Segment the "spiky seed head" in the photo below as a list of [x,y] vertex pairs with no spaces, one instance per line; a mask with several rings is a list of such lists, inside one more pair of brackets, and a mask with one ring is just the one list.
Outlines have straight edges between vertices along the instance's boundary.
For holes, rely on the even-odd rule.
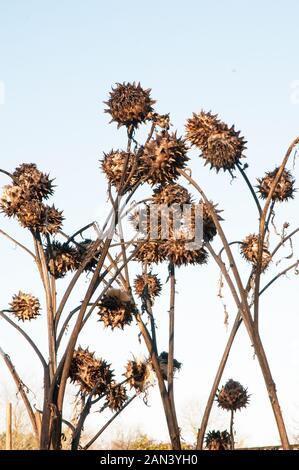
[[245,149],[245,142],[244,138],[239,136],[240,132],[236,132],[233,127],[229,128],[224,127],[224,128],[215,133],[210,136],[207,143],[207,148],[202,153],[202,157],[210,164],[211,168],[215,168],[217,172],[221,169],[226,170],[233,170],[242,157],[243,152]]
[[102,321],[106,327],[110,326],[112,330],[115,328],[119,328],[123,329],[125,325],[129,325],[133,319],[133,315],[136,309],[134,305],[130,300],[129,296],[126,292],[119,289],[113,289],[109,289],[102,299],[99,304],[99,309],[98,314],[100,317],[100,321]]
[[[286,201],[289,199],[294,197],[295,188],[294,187],[295,181],[290,171],[284,169],[284,170],[276,186],[271,198],[274,201]],[[277,166],[274,171],[266,173],[264,177],[258,180],[258,190],[262,199],[266,199],[268,197],[272,185],[279,169]]]
[[24,197],[25,195],[23,190],[20,186],[14,185],[8,185],[4,186],[2,195],[0,201],[0,210],[4,213],[9,217],[15,216],[23,203],[25,201]]
[[40,201],[36,200],[32,200],[28,201],[25,201],[20,208],[17,214],[18,219],[20,223],[23,227],[38,230],[41,225],[43,220],[44,210],[44,205]]
[[173,204],[177,204],[182,205],[191,203],[192,198],[190,194],[187,189],[180,185],[175,183],[169,183],[171,184],[161,185],[155,189],[153,195],[152,200],[154,204],[166,204],[169,206]]
[[152,300],[159,295],[162,289],[161,282],[158,277],[154,274],[149,273],[147,274],[137,275],[134,281],[134,287],[136,295],[141,298],[145,295],[148,295],[150,298]]
[[231,379],[217,392],[216,398],[218,406],[226,410],[230,410],[235,411],[242,408],[246,407],[249,402],[249,396],[247,390],[238,382]]
[[[162,375],[164,380],[167,380],[168,372],[168,353],[164,351],[159,355],[159,357],[158,358],[160,366],[161,372],[162,370]],[[173,361],[173,369],[174,373],[181,370],[182,364],[174,358]]]
[[[127,163],[125,182],[127,179],[133,170],[133,173],[131,176],[130,181],[126,181],[126,185],[123,189],[124,192],[129,190],[140,180],[139,176],[138,165],[134,163],[137,157],[137,155],[123,151],[118,150],[114,151],[113,150],[107,154],[104,153],[104,157],[101,163],[102,170],[105,174],[110,184],[119,191],[123,175],[124,165],[128,157],[128,165]],[[135,170],[132,169],[134,165]]]
[[166,131],[162,131],[161,133],[156,134],[156,137],[150,140],[145,146],[142,154],[140,158],[140,173],[148,183],[152,185],[169,183],[178,178],[179,174],[178,170],[184,168],[189,159],[187,156],[187,146],[185,142],[182,138],[178,138],[175,133],[170,134]]
[[69,373],[69,376],[72,382],[79,384],[82,395],[86,395],[92,392],[96,395],[101,395],[107,392],[108,388],[112,381],[114,375],[108,363],[104,360],[95,358],[94,353],[92,353],[87,349],[83,349],[80,347],[74,351]]
[[38,170],[36,165],[32,163],[28,164],[22,164],[16,168],[13,174],[12,174],[14,182],[23,189],[26,194],[28,194],[31,199],[37,199],[39,200],[46,199],[53,194],[53,180],[50,179],[48,174],[42,172]]
[[137,84],[133,83],[117,83],[115,88],[111,90],[109,100],[105,104],[109,107],[104,111],[110,114],[112,118],[111,122],[114,121],[117,123],[118,127],[125,126],[129,128],[130,126],[137,127],[140,123],[144,123],[148,118],[148,114],[152,112],[155,101],[151,99],[150,93],[151,89],[143,89],[139,83]]
[[108,386],[106,396],[105,406],[109,407],[111,411],[117,412],[118,411],[123,407],[128,398],[126,391],[126,389],[123,385],[113,382]]
[[39,228],[39,231],[44,234],[48,234],[47,233],[52,235],[58,232],[62,227],[62,225],[64,218],[62,215],[63,212],[56,209],[53,204],[52,206],[44,206],[42,222]]
[[[211,242],[216,234],[217,234],[217,230],[211,214],[211,210],[210,209],[206,203],[201,203],[202,210],[203,232],[203,238],[205,242]],[[218,220],[219,219],[221,219],[218,215],[217,213]],[[215,210],[215,206],[213,205],[213,206]]]
[[[216,226],[213,219],[212,215],[211,208],[208,204],[202,201],[197,204],[192,204],[189,211],[184,215],[184,222],[186,225],[186,227],[189,227],[191,233],[195,235],[196,231],[199,227],[199,223],[203,225],[200,227],[202,230],[202,237],[205,242],[209,242],[212,241],[217,232]],[[223,211],[217,210],[217,205],[210,201],[212,207],[216,214],[219,221],[223,220],[219,213]]]
[[144,392],[147,387],[151,381],[152,370],[148,362],[143,360],[134,358],[133,360],[129,360],[126,367],[125,377],[128,379],[128,383],[131,388],[135,388],[136,391],[140,392]]
[[240,136],[240,132],[235,131],[234,126],[229,127],[224,123],[218,120],[217,116],[202,111],[198,114],[194,114],[186,123],[187,138],[190,142],[201,150],[201,156],[210,164],[211,168],[215,168],[217,172],[221,169],[226,170],[233,170],[242,157],[244,152],[246,143],[243,137]]
[[[135,230],[140,233],[144,237],[149,235],[151,231],[151,228],[158,227],[159,219],[158,220],[159,215],[155,218],[151,217],[151,209],[155,206],[151,205],[146,205],[145,207],[141,207],[137,210],[133,211],[129,216],[129,221]],[[152,237],[155,238],[157,237]]]
[[40,313],[40,303],[38,299],[32,295],[24,293],[19,290],[19,293],[13,296],[12,302],[10,304],[12,311],[12,313],[16,316],[18,320],[22,320],[23,321],[35,319]]
[[63,242],[63,244],[58,241],[53,241],[50,246],[47,246],[45,252],[49,271],[56,279],[64,277],[66,273],[74,270],[78,268],[77,250],[68,244]]
[[54,206],[50,207],[45,205],[37,200],[33,200],[29,201],[25,201],[20,208],[17,214],[18,219],[20,223],[23,227],[38,231],[44,234],[55,234],[61,229],[63,220],[62,211],[58,211]]
[[174,202],[170,207],[166,204],[148,204],[146,207],[134,212],[129,216],[129,220],[134,227],[140,234],[143,237],[140,239],[157,240],[165,240],[172,236],[175,227],[181,227],[182,211],[180,205]]
[[[250,234],[243,240],[240,247],[241,253],[245,259],[251,263],[256,267],[258,260],[259,240],[259,236],[255,234]],[[262,253],[262,270],[264,270],[268,267],[270,262],[272,258],[264,242]]]
[[202,111],[198,113],[193,113],[192,117],[187,120],[186,126],[186,137],[189,142],[193,145],[197,147],[201,150],[206,147],[208,138],[213,133],[218,129],[220,125],[220,121],[216,115],[211,114],[211,112],[206,112]]
[[96,267],[98,260],[98,258],[101,252],[101,248],[99,246],[94,252],[93,248],[95,248],[95,244],[96,242],[89,239],[86,239],[76,244],[77,254],[77,258],[78,266],[87,261],[87,259],[89,260],[84,269],[86,271],[90,271]]
[[231,440],[230,435],[227,430],[223,431],[217,431],[213,430],[208,432],[205,438],[205,445],[208,450],[230,450],[231,446]]
[[167,241],[162,243],[160,248],[165,257],[172,263],[176,266],[189,265],[189,264],[193,265],[197,264],[201,265],[207,263],[208,255],[207,251],[203,247],[199,248],[194,248],[190,247],[188,242],[183,239],[171,239]]
[[153,240],[145,241],[145,242],[141,241],[139,245],[135,245],[135,248],[139,248],[138,252],[135,254],[134,259],[143,263],[152,264],[157,264],[167,259],[166,255],[165,250],[162,250],[162,244],[158,241]]

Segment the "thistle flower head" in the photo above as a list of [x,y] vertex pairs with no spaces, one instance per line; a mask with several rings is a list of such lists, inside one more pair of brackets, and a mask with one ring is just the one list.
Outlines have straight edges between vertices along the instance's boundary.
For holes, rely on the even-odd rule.
[[114,376],[109,364],[104,360],[95,358],[94,353],[92,353],[87,349],[83,349],[80,347],[74,351],[69,373],[71,381],[80,385],[80,390],[83,395],[89,394],[92,392],[96,395],[101,395],[107,392]]
[[133,360],[129,360],[126,367],[125,377],[128,379],[128,383],[131,388],[135,388],[136,391],[140,392],[144,392],[148,386],[152,381],[152,370],[149,363],[143,360],[134,358]]
[[196,115],[194,112],[192,118],[188,119],[186,126],[186,135],[188,140],[195,146],[201,150],[201,155],[205,160],[205,164],[209,163],[211,168],[215,168],[217,172],[221,169],[226,170],[233,170],[242,157],[244,152],[246,143],[243,137],[240,136],[240,132],[235,131],[234,126],[229,127],[224,123],[218,120],[217,116],[202,111]]
[[46,199],[54,193],[53,180],[49,179],[49,175],[38,170],[36,165],[32,163],[28,164],[22,164],[16,168],[13,174],[12,173],[14,183],[21,187],[23,190],[31,199],[35,199],[39,200]]
[[249,396],[247,390],[238,382],[231,379],[218,391],[216,398],[218,406],[226,410],[236,411],[237,410],[246,407],[249,402]]
[[124,126],[129,127],[131,126],[136,127],[140,124],[145,122],[148,118],[148,114],[152,112],[155,101],[151,99],[150,93],[151,89],[143,89],[139,83],[137,84],[133,83],[117,83],[115,88],[111,90],[109,100],[105,103],[108,108],[104,111],[110,114],[112,118],[111,122],[115,121],[119,127]]
[[112,330],[115,328],[119,328],[123,329],[125,325],[129,325],[133,319],[133,315],[136,309],[134,305],[131,301],[129,295],[124,291],[117,289],[111,288],[107,292],[101,300],[99,304],[99,309],[98,314],[100,317],[100,321],[102,321],[106,327],[110,326]]
[[[271,197],[272,201],[286,201],[293,198],[295,190],[294,186],[295,182],[290,171],[284,169]],[[280,167],[276,167],[274,171],[266,173],[264,177],[258,180],[258,189],[261,198],[266,199],[270,193],[271,187],[274,181]]]
[[187,156],[187,147],[185,142],[182,138],[178,138],[175,133],[170,134],[166,131],[162,131],[161,133],[156,134],[156,137],[150,140],[145,146],[142,154],[140,158],[140,173],[148,183],[152,185],[169,183],[178,178],[179,174],[178,170],[184,168],[189,159]]
[[222,431],[213,431],[215,430],[208,432],[205,438],[205,445],[208,450],[230,450],[231,444],[231,439],[230,434],[226,431],[228,430]]
[[19,290],[19,293],[13,296],[12,302],[10,304],[12,312],[18,319],[23,321],[35,319],[40,313],[40,304],[38,299],[32,295],[24,293]]

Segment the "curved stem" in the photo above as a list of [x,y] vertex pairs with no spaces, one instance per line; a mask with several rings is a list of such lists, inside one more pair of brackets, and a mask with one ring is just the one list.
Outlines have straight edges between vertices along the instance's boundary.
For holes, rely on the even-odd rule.
[[[241,245],[242,243],[242,241],[234,241],[229,243],[228,242],[228,246],[233,246],[231,245],[237,244]],[[218,254],[218,255],[220,258],[222,254],[225,249],[226,248],[222,247]]]
[[68,325],[68,324],[75,313],[80,310],[81,306],[80,305],[74,309],[69,313],[62,326],[58,337],[57,340],[57,349],[59,349],[60,343],[62,339],[64,333]]
[[8,176],[12,179],[13,179],[13,175],[7,171],[2,169],[0,169],[0,173],[2,173]]
[[279,278],[283,275],[284,275],[290,270],[293,268],[296,268],[299,264],[299,260],[298,260],[291,265],[280,272],[275,276],[260,290],[259,295],[260,295],[271,285]]
[[39,439],[39,435],[36,421],[34,413],[30,403],[28,399],[26,391],[24,389],[24,384],[20,378],[8,354],[7,355],[0,346],[0,353],[9,370],[11,374],[24,403],[26,409],[37,441],[37,443]]
[[34,342],[27,334],[24,330],[15,323],[7,316],[5,314],[3,311],[0,311],[0,316],[3,318],[19,332],[26,340],[30,345],[35,352],[41,362],[44,369],[44,371],[47,367],[47,366],[46,362],[42,354]]
[[281,240],[272,252],[271,254],[272,258],[280,248],[280,247],[284,245],[284,243],[288,240],[295,234],[299,231],[299,227],[294,230],[288,235]]
[[91,222],[82,228],[78,230],[72,235],[69,238],[64,232],[60,231],[58,233],[67,238],[66,244],[67,244],[73,241],[75,237],[83,232],[89,228],[93,227],[94,226],[94,222]]
[[238,162],[236,165],[241,174],[245,181],[253,197],[257,207],[259,214],[260,216],[262,212],[262,209],[255,191],[254,190],[250,181],[247,176],[245,171],[241,164]]
[[0,233],[17,245],[23,249],[25,251],[31,256],[34,258],[35,261],[36,258],[33,252],[32,252],[26,247],[19,242],[4,231],[1,229],[0,228]]
[[299,136],[290,145],[283,160],[271,185],[270,190],[268,195],[260,218],[259,229],[259,246],[256,267],[255,287],[254,294],[254,319],[255,329],[258,333],[259,306],[260,277],[262,269],[262,261],[263,247],[265,235],[267,213],[272,200],[273,195],[277,185],[282,175],[289,158],[295,146],[299,144]]
[[87,450],[100,436],[107,428],[116,418],[137,396],[137,394],[135,394],[126,402],[122,408],[115,413],[95,435],[83,448],[83,450]]

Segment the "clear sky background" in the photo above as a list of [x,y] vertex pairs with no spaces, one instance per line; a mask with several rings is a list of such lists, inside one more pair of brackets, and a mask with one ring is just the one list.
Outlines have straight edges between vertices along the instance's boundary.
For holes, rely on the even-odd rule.
[[[201,109],[216,111],[223,120],[241,130],[248,141],[247,159],[249,166],[248,173],[253,179],[274,168],[282,158],[291,140],[299,134],[299,101],[296,88],[299,77],[298,48],[298,27],[299,5],[296,0],[237,1],[233,0],[207,2],[193,0],[105,2],[98,0],[0,0],[0,90],[5,91],[0,107],[0,166],[10,171],[23,162],[33,162],[56,178],[55,204],[63,210],[66,218],[64,229],[68,234],[92,220],[101,220],[105,212],[106,193],[105,180],[99,169],[99,160],[105,152],[125,145],[125,132],[109,122],[103,103],[114,82],[139,80],[143,86],[151,88],[158,112],[170,112],[174,129],[183,134],[186,119]],[[223,307],[217,296],[218,271],[211,260],[207,267],[181,268],[178,273],[176,321],[177,325],[175,357],[183,363],[183,368],[175,382],[179,419],[185,438],[191,437],[186,425],[191,416],[197,426],[228,335],[224,323]],[[290,275],[265,295],[261,302],[261,332],[269,358],[290,435],[298,434],[299,422],[298,376],[299,356],[298,276]],[[250,406],[236,416],[237,439],[245,438],[248,445],[275,444],[278,440],[271,409],[258,365],[248,338],[242,329],[235,344],[222,381],[232,378],[241,382],[252,393]],[[239,240],[257,230],[257,217],[254,205],[240,177],[232,182],[228,174],[217,174],[204,167],[196,152],[192,152],[192,173],[200,182],[211,199],[224,209],[224,228],[231,240]],[[4,308],[18,289],[41,295],[41,287],[30,260],[5,239],[0,238],[0,307]],[[111,361],[120,377],[125,363],[132,353],[142,352],[135,327],[110,334],[94,318],[79,342]],[[149,408],[140,401],[125,412],[117,423],[126,430],[137,427],[157,438],[168,438],[157,389],[149,395]],[[39,378],[37,366],[24,343],[1,321],[0,344],[10,355],[34,390],[38,390]],[[167,348],[167,284],[156,307],[160,350]],[[278,230],[286,220],[294,229],[298,221],[298,198],[291,202],[276,207]],[[28,235],[2,216],[0,226],[26,243],[30,243]],[[14,390],[1,362],[0,377],[3,403]],[[41,318],[26,329],[34,332],[42,349],[45,336],[45,320]],[[229,416],[215,408],[210,427],[227,427]],[[236,311],[227,291],[225,297],[231,326]],[[264,284],[289,261],[285,260],[265,274]],[[88,280],[84,280],[69,308],[81,299]],[[103,419],[96,414],[89,421],[93,430],[100,426]],[[244,280],[249,267],[240,259]],[[166,280],[166,268],[160,271],[162,281]],[[279,238],[273,235],[270,241],[273,247]],[[1,185],[8,181],[2,174]],[[134,266],[131,273],[138,272],[138,266]]]

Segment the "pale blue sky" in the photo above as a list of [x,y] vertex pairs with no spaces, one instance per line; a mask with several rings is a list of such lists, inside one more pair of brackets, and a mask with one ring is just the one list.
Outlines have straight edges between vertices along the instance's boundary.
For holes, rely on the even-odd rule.
[[[102,215],[106,199],[104,179],[98,162],[103,152],[125,145],[125,132],[109,122],[103,103],[111,86],[116,82],[137,80],[150,89],[160,112],[170,112],[175,129],[182,134],[186,118],[202,108],[218,113],[222,119],[242,130],[248,141],[248,175],[261,176],[265,170],[271,170],[281,159],[290,141],[299,134],[299,104],[292,100],[292,84],[299,79],[298,46],[298,1],[219,1],[116,1],[112,2],[64,0],[0,0],[0,80],[5,86],[5,101],[0,107],[0,165],[9,171],[22,162],[34,162],[57,178],[55,204],[66,212],[65,231],[70,232]],[[178,277],[176,357],[185,365],[176,382],[179,416],[186,414],[185,406],[195,401],[202,408],[227,336],[221,303],[217,299],[217,271],[211,261],[206,268],[181,268]],[[262,302],[262,328],[290,433],[294,433],[299,425],[298,378],[298,332],[297,277],[283,281],[279,293],[276,287]],[[223,379],[232,377],[248,386],[252,396],[252,404],[235,418],[238,436],[245,436],[249,444],[274,443],[277,437],[271,412],[256,361],[252,361],[252,350],[245,334],[241,332]],[[211,173],[194,154],[191,169],[211,198],[224,209],[224,227],[233,239],[239,239],[256,230],[255,208],[245,195],[240,195],[243,185],[239,179],[231,184],[229,175]],[[12,245],[0,238],[1,276],[0,296],[3,308],[17,289],[30,290],[40,294],[38,279],[31,276],[31,261],[21,259]],[[82,345],[91,343],[98,352],[113,362],[121,373],[124,359],[140,349],[134,329],[111,335],[94,322],[100,337],[90,330],[84,334]],[[133,425],[139,424],[152,435],[166,437],[166,429],[157,393],[153,393],[150,409],[140,403],[137,410],[128,410],[122,419]],[[289,204],[279,206],[277,222],[298,223],[298,203],[297,199]],[[166,347],[167,294],[158,302],[159,334],[162,349]],[[20,345],[16,361],[29,380],[37,374],[25,367],[29,357],[27,349]],[[17,228],[15,223],[1,217],[0,226],[26,242],[28,236]],[[0,341],[12,354],[14,337],[1,322]],[[42,319],[27,329],[35,331],[42,344],[43,332]],[[232,324],[234,309],[227,292],[226,299]],[[227,426],[226,416],[221,413],[220,425]],[[8,182],[1,175],[1,185]],[[82,296],[83,283],[77,299]],[[256,430],[256,420],[262,421]]]

